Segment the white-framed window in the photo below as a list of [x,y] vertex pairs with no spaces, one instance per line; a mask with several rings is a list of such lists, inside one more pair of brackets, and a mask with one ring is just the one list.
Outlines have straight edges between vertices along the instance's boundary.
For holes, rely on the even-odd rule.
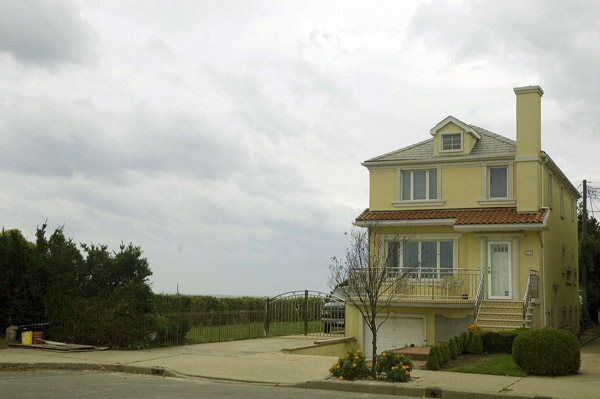
[[505,166],[492,166],[488,168],[488,198],[508,198],[508,168]]
[[402,201],[434,200],[438,198],[438,177],[436,168],[431,170],[412,170],[402,171],[402,186],[401,197]]
[[564,220],[564,190],[562,186],[560,188],[560,215]]
[[552,174],[549,174],[548,177],[548,205],[552,210],[553,204],[553,189],[552,191],[553,181]]
[[423,240],[395,241],[391,240],[386,242],[387,267],[390,269],[390,276],[395,276],[401,273],[406,273],[409,278],[419,279],[422,278],[431,278],[438,279],[448,275],[452,274],[455,267],[455,240]]
[[462,140],[462,133],[444,133],[440,135],[440,152],[451,152],[462,151],[463,147]]
[[574,198],[571,198],[571,217],[572,221],[575,221],[576,217],[576,202]]

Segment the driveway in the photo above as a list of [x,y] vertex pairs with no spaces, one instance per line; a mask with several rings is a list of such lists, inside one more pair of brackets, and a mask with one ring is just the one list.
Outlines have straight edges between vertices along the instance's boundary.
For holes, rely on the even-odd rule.
[[164,367],[183,375],[228,380],[281,384],[295,384],[307,381],[324,379],[329,375],[328,369],[337,359],[337,357],[301,355],[283,353],[281,349],[292,349],[310,345],[315,341],[315,337],[293,336],[191,345],[134,351],[108,351],[72,353],[13,348],[2,350],[0,359],[0,363],[77,363],[110,364],[150,367]]

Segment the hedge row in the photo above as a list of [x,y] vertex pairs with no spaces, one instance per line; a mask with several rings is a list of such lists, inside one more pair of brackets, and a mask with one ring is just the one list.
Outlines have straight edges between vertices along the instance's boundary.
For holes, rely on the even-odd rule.
[[464,332],[459,336],[452,337],[447,341],[441,341],[434,345],[430,350],[426,366],[426,370],[438,370],[451,360],[454,359],[463,354],[479,354],[483,352],[483,342],[480,334],[472,331]]
[[453,337],[449,340],[439,342],[431,348],[426,365],[426,370],[438,370],[451,360],[463,354],[498,353],[511,353],[516,364],[529,374],[542,375],[563,375],[576,373],[580,367],[580,352],[579,343],[574,334],[554,328],[547,328],[535,330],[521,328],[515,330],[499,331],[472,331],[464,332],[459,336]]

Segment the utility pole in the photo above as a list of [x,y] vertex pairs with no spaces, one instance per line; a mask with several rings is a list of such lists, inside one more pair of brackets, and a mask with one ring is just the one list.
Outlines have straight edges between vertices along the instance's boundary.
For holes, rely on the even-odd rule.
[[[583,196],[582,219],[582,249],[585,249],[587,240],[587,223],[588,219],[587,208],[587,180],[583,180]],[[584,304],[587,304],[587,261],[584,256],[582,263],[581,261],[579,266],[580,278],[580,288],[582,293],[582,297]]]

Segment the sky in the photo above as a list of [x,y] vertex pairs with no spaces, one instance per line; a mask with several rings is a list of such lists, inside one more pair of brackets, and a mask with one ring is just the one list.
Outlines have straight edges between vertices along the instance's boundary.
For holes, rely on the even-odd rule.
[[296,289],[328,290],[329,258],[343,255],[352,221],[368,204],[368,174],[361,161],[430,138],[429,130],[448,115],[515,139],[515,87],[540,84],[545,92],[542,102],[542,146],[577,187],[584,178],[600,184],[600,166],[595,160],[600,143],[600,1],[298,1],[0,0],[0,227],[20,229],[30,241],[47,218],[49,231],[61,226],[77,242],[107,244],[116,250],[121,242],[141,246],[153,272],[152,287],[155,292],[197,294],[270,296]]

